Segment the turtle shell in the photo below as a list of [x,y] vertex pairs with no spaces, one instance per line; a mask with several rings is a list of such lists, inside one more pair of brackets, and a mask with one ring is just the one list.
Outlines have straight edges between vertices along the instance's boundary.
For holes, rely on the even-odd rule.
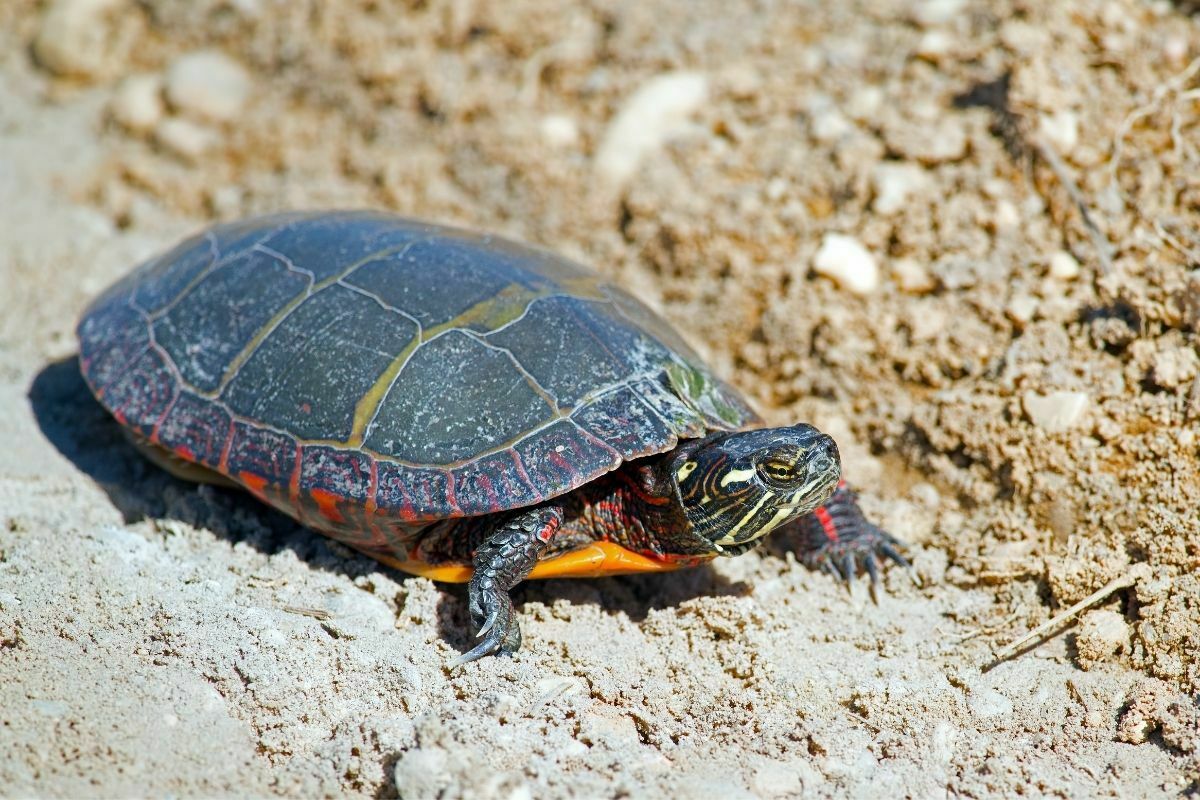
[[211,228],[147,263],[107,291],[87,311],[78,327],[83,375],[100,402],[137,437],[195,465],[220,473],[303,520],[314,504],[327,519],[376,514],[411,523],[496,512],[535,504],[574,489],[629,460],[672,449],[679,439],[759,422],[739,394],[718,380],[665,322],[640,302],[574,262],[502,239],[365,211],[280,214]]

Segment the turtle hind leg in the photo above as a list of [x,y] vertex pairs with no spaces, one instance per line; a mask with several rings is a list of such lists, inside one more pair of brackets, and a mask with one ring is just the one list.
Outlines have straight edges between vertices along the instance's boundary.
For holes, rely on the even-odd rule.
[[451,669],[491,654],[513,655],[520,647],[522,638],[509,593],[510,589],[526,577],[548,548],[551,540],[562,524],[563,510],[555,506],[543,506],[518,513],[508,518],[479,545],[473,557],[473,573],[468,587],[470,615],[477,630],[476,637],[482,639],[476,647],[450,662]]
[[857,502],[855,494],[843,481],[824,505],[794,523],[793,530],[797,535],[799,560],[812,569],[818,569],[851,584],[860,571],[865,571],[870,578],[873,597],[878,583],[881,562],[891,561],[906,567],[911,566],[901,552],[904,547],[903,543],[865,518]]

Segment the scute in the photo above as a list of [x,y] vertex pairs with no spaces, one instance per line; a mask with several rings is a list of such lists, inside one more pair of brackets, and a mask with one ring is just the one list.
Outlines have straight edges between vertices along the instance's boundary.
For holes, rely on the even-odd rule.
[[[361,513],[364,508],[411,522],[487,513],[533,504],[576,488],[629,459],[668,450],[681,438],[758,423],[743,399],[712,375],[668,324],[635,299],[576,263],[513,242],[373,212],[310,212],[281,215],[214,227],[149,262],[96,300],[79,325],[82,370],[103,404],[153,442],[231,477],[278,504],[300,504],[299,515]],[[691,383],[705,386],[705,396],[686,397]],[[679,374],[699,374],[704,380],[680,383]]]

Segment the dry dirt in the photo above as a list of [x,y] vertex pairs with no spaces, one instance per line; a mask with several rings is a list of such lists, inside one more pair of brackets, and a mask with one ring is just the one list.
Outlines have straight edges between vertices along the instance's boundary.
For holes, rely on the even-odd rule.
[[[612,0],[583,3],[222,0],[4,0],[0,9],[0,790],[9,796],[174,795],[481,797],[701,797],[1174,796],[1200,788],[1200,458],[1200,21],[1194,4],[1146,0],[766,2]],[[910,543],[920,587],[893,568],[879,605],[797,565],[782,543],[684,575],[532,584],[517,591],[527,645],[515,659],[487,659],[451,675],[445,663],[469,645],[463,591],[384,570],[231,492],[187,486],[144,464],[88,395],[74,363],[73,323],[89,298],[136,263],[206,223],[280,208],[377,207],[530,240],[588,262],[656,305],[776,422],[809,419],[837,436],[868,511]],[[603,156],[619,112],[647,81],[681,72],[704,92],[622,178]],[[246,70],[246,99],[206,120],[177,97],[163,107],[157,83],[189,52],[219,50]],[[814,272],[814,255],[828,232],[854,236],[880,264],[879,286],[860,295]],[[1051,636],[984,670],[1000,647],[1130,570],[1135,581]],[[118,100],[134,75],[144,89],[136,117]]]

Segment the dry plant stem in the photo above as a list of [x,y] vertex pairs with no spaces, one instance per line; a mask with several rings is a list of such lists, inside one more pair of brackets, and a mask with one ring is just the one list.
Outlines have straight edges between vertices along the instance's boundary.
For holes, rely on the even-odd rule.
[[1110,274],[1112,270],[1112,247],[1106,236],[1100,231],[1094,221],[1084,196],[1078,185],[1071,176],[1064,162],[1054,149],[1040,137],[1036,136],[1030,140],[1038,155],[1051,169],[1074,203],[1080,215],[1095,249],[1104,274]]
[[1040,637],[1064,622],[1071,619],[1084,610],[1117,591],[1134,585],[1143,574],[1140,570],[1134,569],[1110,581],[1103,587],[998,651],[993,659],[987,666],[990,667],[1009,659],[1029,642]]

